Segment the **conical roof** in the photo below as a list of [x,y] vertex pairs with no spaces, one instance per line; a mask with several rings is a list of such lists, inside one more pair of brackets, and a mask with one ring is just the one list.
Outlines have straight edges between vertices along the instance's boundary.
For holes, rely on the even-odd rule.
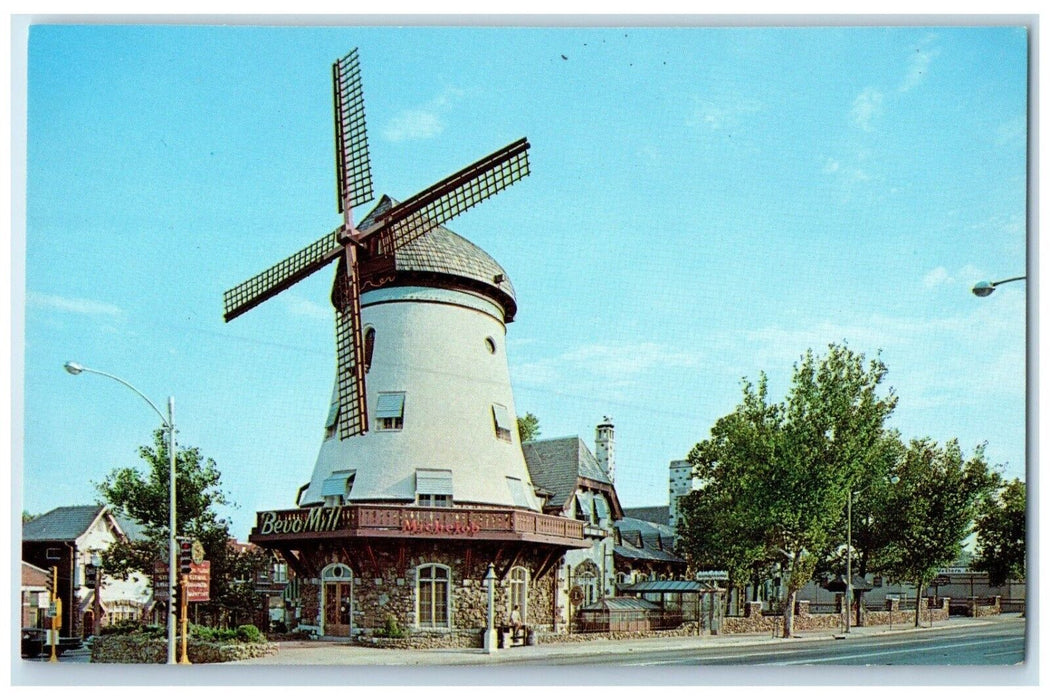
[[[480,292],[495,299],[504,309],[506,322],[512,321],[516,312],[515,290],[504,269],[486,252],[466,239],[443,226],[439,226],[394,253],[396,276],[395,280],[379,286],[414,284],[445,286],[450,283]],[[375,218],[399,203],[387,195],[383,195],[376,206],[361,222],[360,229],[367,229]]]

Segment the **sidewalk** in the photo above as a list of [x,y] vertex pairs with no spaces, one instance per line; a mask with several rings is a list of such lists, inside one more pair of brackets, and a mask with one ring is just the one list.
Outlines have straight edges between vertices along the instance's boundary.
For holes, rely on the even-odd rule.
[[[768,633],[651,638],[624,640],[589,640],[581,635],[579,641],[545,644],[498,650],[488,655],[480,649],[442,649],[420,650],[380,649],[327,641],[303,641],[281,642],[278,655],[236,662],[228,665],[336,665],[405,666],[486,665],[524,659],[534,660],[599,655],[618,655],[641,651],[672,650],[750,645],[785,644],[847,636],[840,631],[819,630],[799,633],[790,639],[774,638]],[[894,625],[892,629],[888,626],[854,627],[848,636],[855,637],[895,634],[919,634],[930,631],[930,627],[916,628],[910,625]],[[935,623],[933,629],[940,629],[997,624],[1019,618],[1018,613],[984,618],[955,618]]]

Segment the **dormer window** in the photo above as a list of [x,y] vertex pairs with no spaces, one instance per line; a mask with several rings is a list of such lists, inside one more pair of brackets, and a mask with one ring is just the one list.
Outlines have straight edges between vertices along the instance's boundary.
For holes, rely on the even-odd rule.
[[376,414],[377,430],[384,431],[403,430],[405,395],[404,391],[394,393],[380,393],[377,402]]
[[511,431],[512,423],[508,409],[504,406],[499,404],[492,404],[495,434],[497,438],[505,442],[512,442],[512,435]]
[[331,507],[341,505],[346,501],[352,489],[355,473],[352,469],[333,472],[331,476],[323,481],[321,494],[324,499],[324,506]]
[[452,507],[453,487],[451,470],[441,469],[418,469],[416,473],[416,504],[425,507]]

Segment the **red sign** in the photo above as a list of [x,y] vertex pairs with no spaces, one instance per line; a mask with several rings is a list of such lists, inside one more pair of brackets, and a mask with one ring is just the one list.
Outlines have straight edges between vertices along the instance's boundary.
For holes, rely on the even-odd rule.
[[447,523],[440,521],[424,521],[413,519],[403,519],[402,524],[402,532],[410,534],[424,534],[457,535],[473,536],[480,531],[480,527],[476,522],[466,523],[458,521]]
[[[190,574],[177,575],[177,582],[181,589],[183,575],[187,580],[187,602],[206,602],[210,600],[209,590],[210,586],[210,561],[204,561],[200,564],[192,564]],[[159,601],[167,601],[169,597],[168,592],[168,566],[166,562],[156,562],[154,570],[154,598]]]

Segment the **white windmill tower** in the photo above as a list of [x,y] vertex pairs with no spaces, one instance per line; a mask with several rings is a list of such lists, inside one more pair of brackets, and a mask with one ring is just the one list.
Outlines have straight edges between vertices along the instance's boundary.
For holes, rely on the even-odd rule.
[[356,49],[333,65],[339,210],[345,215],[343,225],[298,253],[225,293],[225,319],[229,321],[331,263],[339,261],[331,296],[336,312],[336,378],[323,442],[310,481],[297,496],[297,506],[384,502],[433,506],[492,505],[540,510],[520,448],[505,349],[506,325],[517,311],[513,289],[503,269],[483,251],[441,225],[528,174],[527,140],[516,141],[399,204],[384,196],[358,227],[354,225],[351,209],[373,199],[359,67]]

